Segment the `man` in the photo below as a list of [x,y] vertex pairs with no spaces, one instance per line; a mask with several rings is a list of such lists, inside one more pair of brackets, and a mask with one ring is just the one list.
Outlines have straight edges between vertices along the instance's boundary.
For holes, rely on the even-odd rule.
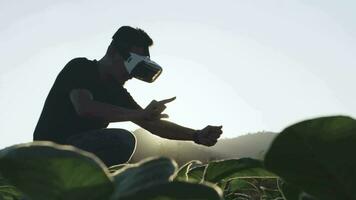
[[113,39],[104,57],[99,60],[89,60],[85,58],[76,58],[70,61],[62,70],[57,77],[47,97],[40,117],[34,132],[34,140],[42,140],[51,141],[61,144],[69,144],[95,154],[108,166],[127,162],[131,157],[135,149],[136,141],[132,133],[122,129],[107,128],[109,123],[116,122],[131,121],[154,134],[167,139],[193,141],[198,144],[209,146],[214,145],[222,133],[221,126],[208,126],[201,130],[196,130],[184,127],[162,119],[169,116],[163,113],[167,103],[172,102],[175,98],[158,101],[153,100],[146,108],[141,108],[134,100],[123,86],[126,81],[134,77],[149,82],[154,81],[159,75],[161,71],[160,66],[149,59],[149,48],[153,43],[152,39],[141,29],[123,26],[114,34]]

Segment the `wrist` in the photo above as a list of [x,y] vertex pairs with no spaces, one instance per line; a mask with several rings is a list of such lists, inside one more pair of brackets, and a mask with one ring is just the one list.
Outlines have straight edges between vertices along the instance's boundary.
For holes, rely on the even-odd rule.
[[199,137],[201,133],[201,130],[196,130],[193,134],[193,139],[194,143],[199,144],[200,144],[200,137]]
[[144,109],[140,110],[134,110],[133,116],[134,120],[144,120],[146,118],[146,114]]

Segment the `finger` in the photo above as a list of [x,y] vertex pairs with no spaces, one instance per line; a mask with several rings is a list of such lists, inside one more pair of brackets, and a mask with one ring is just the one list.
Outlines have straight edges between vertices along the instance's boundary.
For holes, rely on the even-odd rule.
[[151,112],[151,116],[156,117],[158,117],[162,115],[163,114],[162,111],[156,110],[155,110]]
[[208,133],[216,136],[219,136],[224,132],[220,129],[216,129],[214,130],[209,130]]
[[223,126],[211,126],[210,129],[213,130],[221,130]]
[[217,140],[216,138],[212,139],[208,138],[204,137],[206,138],[201,138],[200,141],[200,143],[207,146],[211,146],[215,144],[216,144]]
[[154,109],[155,113],[156,112],[162,113],[167,107],[164,105],[160,105],[155,108]]
[[166,114],[158,114],[160,115],[152,116],[149,118],[148,119],[149,121],[153,121],[160,120],[164,118],[168,118],[170,117]]
[[160,114],[160,118],[169,118],[169,115],[167,114]]
[[207,138],[211,140],[216,140],[221,137],[220,136],[220,135],[209,135]]
[[223,126],[213,126],[209,125],[204,129],[206,129],[210,132],[211,131],[220,131],[222,127]]
[[222,129],[216,128],[212,128],[207,132],[213,132],[222,133]]
[[215,139],[209,139],[207,140],[211,143],[216,143],[217,142],[217,138],[213,138]]
[[221,133],[222,135],[222,130],[216,130],[214,131],[210,131],[206,134],[209,136],[217,138],[220,137]]
[[161,113],[165,108],[166,110],[166,106],[162,104],[152,103],[148,106],[146,107],[148,108],[145,108],[147,111],[157,113],[157,112]]
[[153,106],[159,102],[155,100],[153,100],[148,104],[151,106]]
[[213,140],[214,140],[220,137],[220,134],[214,133],[215,134],[211,134],[207,135],[207,138]]
[[215,144],[218,142],[218,139],[215,139],[210,141]]
[[156,107],[157,101],[156,100],[152,100],[147,106],[146,109],[152,109]]
[[217,142],[217,140],[211,140],[207,142],[206,145],[209,146],[214,146]]
[[210,145],[210,140],[206,138],[200,138],[199,140],[199,144],[206,145],[206,147],[209,143]]
[[177,98],[175,97],[171,97],[173,98],[166,99],[159,101],[158,102],[158,103],[163,104],[169,103],[175,100]]

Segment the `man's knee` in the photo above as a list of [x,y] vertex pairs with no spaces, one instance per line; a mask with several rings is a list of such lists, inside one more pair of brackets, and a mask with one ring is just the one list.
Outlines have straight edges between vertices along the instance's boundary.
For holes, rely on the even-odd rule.
[[130,160],[136,148],[136,139],[134,135],[130,132],[123,129],[118,129],[110,128],[108,129],[104,129],[92,131],[88,132],[84,134],[71,140],[69,144],[71,144],[77,147],[82,149],[93,153],[97,156],[108,166],[124,163]]
[[136,146],[136,137],[131,132],[124,129],[120,129],[108,128],[110,129],[105,129],[105,130],[104,134],[111,140],[118,144],[123,145],[123,144],[128,147],[130,147],[134,150]]
[[108,157],[109,155],[110,159],[103,159],[108,161],[106,162],[105,162],[108,166],[113,165],[124,163],[130,161],[130,160],[134,153],[136,148],[136,137],[130,132],[126,130],[122,129],[105,129],[105,133],[104,134],[106,138],[107,136],[109,141],[110,140],[111,145],[107,145],[106,151],[111,151],[106,153],[102,152],[103,153],[107,155],[103,157]]

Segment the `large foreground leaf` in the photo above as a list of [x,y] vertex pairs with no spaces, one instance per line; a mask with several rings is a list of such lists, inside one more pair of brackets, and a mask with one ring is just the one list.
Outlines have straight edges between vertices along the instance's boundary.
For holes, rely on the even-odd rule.
[[55,200],[59,199],[74,200],[82,199],[91,200],[98,200],[107,199],[113,190],[113,186],[108,174],[104,169],[104,165],[95,157],[91,154],[69,146],[57,145],[53,143],[44,142],[31,143],[13,146],[0,151],[0,171],[7,180],[18,188],[33,200]]
[[11,185],[3,178],[1,174],[0,175],[0,200],[2,199],[7,200],[20,200],[23,196],[23,194],[15,187]]
[[202,165],[202,166],[191,168],[187,173],[187,177],[189,182],[199,183],[203,181],[204,172],[206,168],[206,165]]
[[181,167],[179,169],[174,179],[174,180],[179,181],[179,180],[184,181],[188,181],[188,173],[190,170],[192,165],[202,165],[201,161],[197,160],[193,160],[185,164]]
[[141,193],[141,191],[151,186],[159,184],[168,182],[172,179],[174,174],[177,169],[177,164],[172,159],[161,157],[163,158],[152,158],[144,160],[136,164],[130,165],[119,170],[114,174],[115,192],[112,199],[117,199],[125,197],[129,197],[137,193]]
[[321,199],[331,200],[350,199],[356,199],[356,159],[355,155],[356,149],[356,121],[352,118],[340,116],[334,117],[325,117],[301,122],[287,128],[276,137],[265,158],[265,164],[268,169],[281,176],[283,179],[310,194]]
[[120,200],[179,200],[220,200],[222,197],[222,192],[218,187],[210,185],[203,184],[199,184],[184,182],[175,181],[173,182],[168,182],[162,183],[146,188],[140,192],[131,195],[126,197],[120,198]]
[[268,200],[273,199],[273,200],[282,199],[282,196],[277,186],[277,182],[278,178],[266,178],[260,177],[248,178],[244,177],[242,178],[230,179],[224,191],[224,195],[226,200],[245,199],[264,199]]
[[109,172],[113,174],[117,171],[125,167],[131,166],[133,164],[129,164],[125,163],[126,164],[120,164],[111,166],[108,168]]
[[259,177],[259,178],[266,177],[264,178],[271,177],[277,177],[274,174],[264,169],[263,164],[261,161],[249,158],[242,158],[240,159],[232,159],[219,161],[215,161],[208,164],[204,174],[204,181],[208,181],[213,183],[217,183],[222,181],[226,181],[232,178],[239,178],[246,177],[244,178]]
[[0,199],[2,198],[6,200],[10,199],[11,200],[18,200],[22,199],[23,195],[22,194],[16,187],[9,185],[3,185],[1,186],[0,187]]

